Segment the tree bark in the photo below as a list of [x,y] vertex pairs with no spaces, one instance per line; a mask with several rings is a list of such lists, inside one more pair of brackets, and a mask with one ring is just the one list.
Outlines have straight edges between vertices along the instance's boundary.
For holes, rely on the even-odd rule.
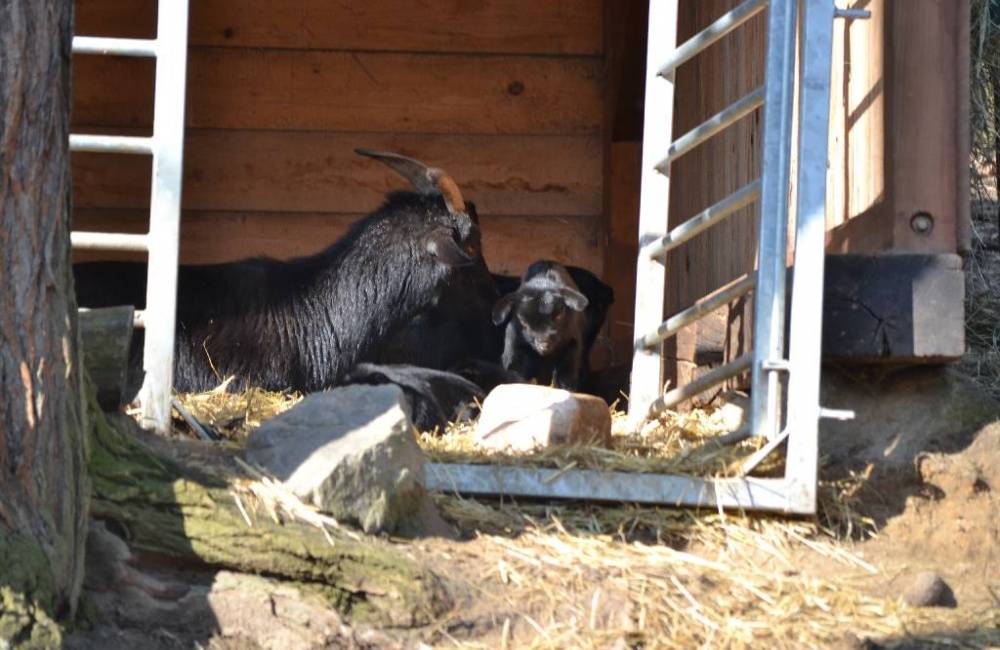
[[84,455],[85,410],[70,259],[70,186],[68,141],[69,87],[73,3],[69,0],[5,0],[0,3],[0,645],[39,647],[58,645],[60,632],[53,622],[73,616],[81,585],[88,494]]

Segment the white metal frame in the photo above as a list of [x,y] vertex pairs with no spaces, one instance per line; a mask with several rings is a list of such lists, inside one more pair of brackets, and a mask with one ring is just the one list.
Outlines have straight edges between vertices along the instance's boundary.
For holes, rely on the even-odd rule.
[[148,258],[146,310],[136,312],[136,327],[146,327],[143,363],[145,378],[140,394],[143,423],[162,432],[169,427],[173,369],[183,147],[187,50],[188,0],[160,0],[158,7],[157,37],[153,40],[74,36],[72,49],[74,54],[107,55],[156,58],[153,136],[148,137],[78,134],[70,134],[70,149],[74,151],[151,155],[153,163],[149,229],[147,234],[133,234],[90,232],[72,232],[71,239],[73,248],[147,252]]
[[[769,441],[744,464],[739,478],[713,479],[688,476],[483,465],[430,464],[427,478],[428,488],[469,494],[598,500],[760,510],[807,514],[815,513],[819,417],[847,417],[849,414],[819,408],[827,148],[833,20],[836,12],[832,0],[746,0],[679,47],[675,47],[678,0],[651,0],[650,6],[639,232],[635,321],[636,340],[628,415],[635,426],[660,410],[668,408],[740,373],[751,371],[753,390],[750,432]],[[671,132],[675,69],[766,8],[768,15],[765,85],[674,141]],[[762,105],[764,116],[762,177],[671,230],[667,229],[670,163]],[[664,321],[665,264],[660,260],[669,251],[759,198],[758,270]],[[662,341],[717,308],[753,290],[755,307],[754,351],[663,395]],[[790,356],[785,356],[787,224],[793,138],[792,125],[796,36],[800,1],[802,5],[798,140],[796,238],[790,329]],[[787,438],[788,446],[785,477],[765,479],[744,476]],[[788,397],[783,400],[781,375],[788,377]]]

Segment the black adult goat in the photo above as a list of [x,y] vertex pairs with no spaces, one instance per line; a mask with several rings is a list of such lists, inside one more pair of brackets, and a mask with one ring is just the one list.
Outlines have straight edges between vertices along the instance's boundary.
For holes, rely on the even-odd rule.
[[[418,314],[437,302],[441,288],[457,274],[482,275],[486,282],[492,282],[481,255],[480,234],[473,205],[466,204],[455,182],[444,172],[398,154],[358,149],[358,153],[381,160],[410,181],[417,192],[393,192],[378,210],[354,224],[342,238],[320,253],[287,261],[259,258],[224,264],[179,267],[174,387],[183,391],[203,390],[218,384],[221,378],[234,376],[233,389],[252,385],[272,389],[318,390],[339,383],[358,362],[374,360],[381,345]],[[96,262],[74,266],[79,305],[87,307],[145,303],[146,264]],[[132,377],[137,376],[141,346],[139,335],[132,353]]]

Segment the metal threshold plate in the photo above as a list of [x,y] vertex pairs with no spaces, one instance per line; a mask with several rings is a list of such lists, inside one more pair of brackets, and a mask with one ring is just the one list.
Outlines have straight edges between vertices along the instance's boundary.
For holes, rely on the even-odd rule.
[[508,496],[639,503],[660,505],[733,509],[748,509],[788,513],[811,514],[811,508],[806,504],[797,504],[788,496],[795,493],[784,478],[728,478],[712,479],[681,475],[632,473],[577,469],[566,470],[516,466],[429,463],[427,467],[426,483],[428,490],[474,495]]

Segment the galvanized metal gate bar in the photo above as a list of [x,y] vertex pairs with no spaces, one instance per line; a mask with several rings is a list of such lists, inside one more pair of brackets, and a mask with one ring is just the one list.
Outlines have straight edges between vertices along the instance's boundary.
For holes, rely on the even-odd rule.
[[[797,224],[789,360],[784,353],[786,254],[798,0],[745,1],[677,49],[664,53],[675,43],[677,0],[652,0],[650,10],[645,126],[640,214],[640,253],[637,260],[636,337],[629,415],[634,424],[737,374],[752,370],[753,393],[752,433],[768,438],[767,451],[775,449],[783,438],[789,440],[785,478],[710,479],[684,476],[478,465],[430,464],[427,481],[431,489],[480,494],[624,501],[708,507],[757,509],[806,514],[815,512],[818,419],[827,412],[819,407],[819,382],[827,140],[834,5],[831,0],[803,0],[798,174],[797,179]],[[768,6],[768,38],[765,86],[677,140],[670,143],[674,69]],[[666,233],[670,162],[759,106],[764,99],[764,158],[762,177]],[[662,322],[665,267],[657,258],[760,197],[758,271]],[[662,396],[661,341],[733,298],[752,290],[755,297],[755,350]],[[786,429],[780,427],[783,416],[779,373],[789,373],[790,381]],[[662,71],[662,80],[648,71]]]
[[169,427],[173,369],[184,123],[188,14],[188,0],[161,0],[158,4],[157,35],[156,40],[76,36],[73,40],[73,53],[156,58],[153,136],[149,137],[79,134],[70,134],[70,149],[74,151],[152,155],[153,173],[150,206],[150,222],[148,234],[73,232],[71,238],[74,248],[135,251],[148,252],[146,310],[136,312],[136,327],[145,327],[144,367],[145,379],[140,395],[143,424],[163,432]]
[[751,370],[751,431],[756,435],[772,438],[777,435],[780,424],[780,377],[777,370],[764,368],[767,361],[784,358],[785,297],[788,206],[792,138],[792,128],[797,0],[772,0],[768,11],[767,44],[765,56],[766,106],[763,112],[763,126],[762,181],[758,220],[758,286],[754,298],[753,364]]
[[815,510],[818,472],[818,427],[820,417],[837,417],[843,415],[820,408],[821,357],[827,178],[828,140],[834,5],[828,1],[809,0],[804,5],[802,25],[799,111],[798,170],[796,188],[796,231],[789,338],[789,381],[787,407],[788,442],[786,463],[791,500]]

